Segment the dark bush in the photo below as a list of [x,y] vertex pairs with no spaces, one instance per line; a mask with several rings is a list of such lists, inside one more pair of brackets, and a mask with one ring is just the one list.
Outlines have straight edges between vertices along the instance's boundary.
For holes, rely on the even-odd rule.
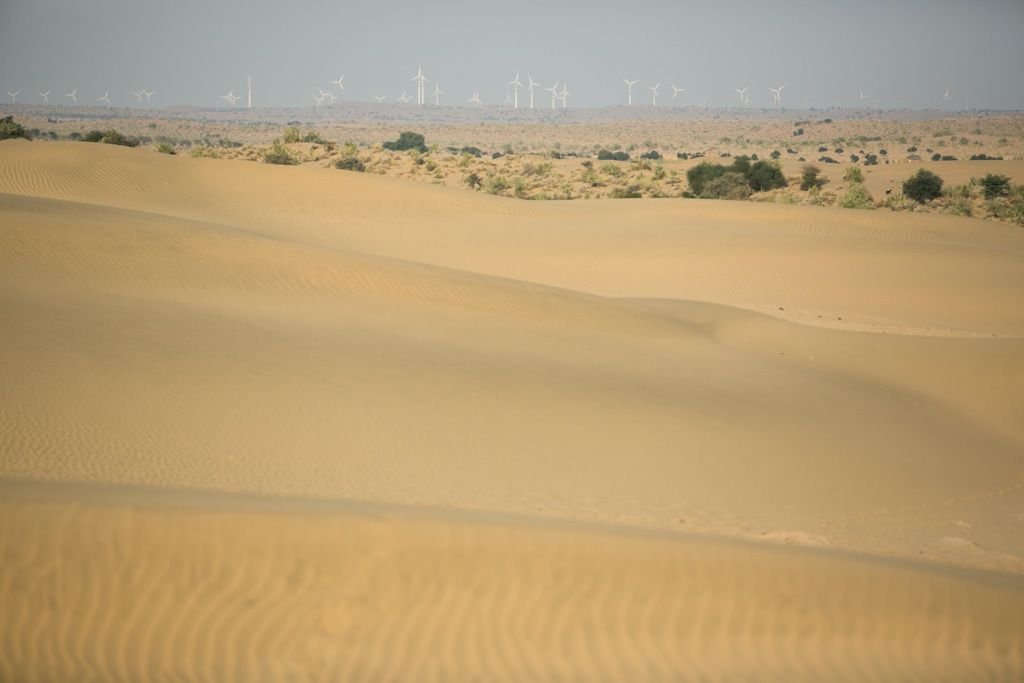
[[915,153],[919,150],[917,146],[910,146],[912,147],[908,147],[906,151],[909,153]]
[[903,183],[903,194],[908,197],[920,203],[926,202],[941,196],[943,182],[941,178],[934,173],[926,169],[920,169],[916,174],[912,176]]
[[276,165],[297,165],[298,161],[288,150],[280,140],[274,140],[272,148],[263,154],[263,162]]
[[606,149],[600,149],[596,159],[601,160],[628,161],[630,159],[629,154],[623,151],[617,151],[613,152]]
[[823,156],[818,159],[819,162],[829,164],[834,164],[838,163],[834,158],[827,156]]
[[409,131],[405,131],[400,134],[398,139],[394,141],[387,141],[382,144],[383,148],[394,151],[416,150],[424,154],[427,150],[424,135]]
[[780,168],[776,165],[770,162],[761,160],[754,163],[750,168],[746,175],[747,180],[750,187],[754,192],[762,192],[787,186],[786,180]]
[[706,183],[700,195],[703,198],[740,200],[749,198],[752,192],[749,183],[742,173],[729,171]]
[[1001,175],[988,174],[982,178],[980,182],[985,199],[990,200],[1009,194],[1010,186],[1008,177]]
[[639,190],[639,186],[629,186],[628,188],[624,187],[613,187],[609,194],[609,197],[615,199],[624,199],[641,198],[642,196]]
[[781,152],[778,150],[773,150],[770,155],[770,158],[774,160],[778,160],[781,156]]
[[820,177],[820,169],[812,164],[807,164],[802,167],[800,189],[804,191],[822,187],[826,180]]
[[975,161],[980,160],[984,161],[989,160],[1003,160],[1003,156],[990,156],[984,153],[969,156],[969,160]]
[[856,154],[851,154],[850,157],[850,161],[853,163],[857,163],[860,159],[860,157]]
[[86,142],[95,142],[125,146],[130,147],[136,147],[140,144],[138,139],[132,138],[124,135],[113,129],[105,131],[92,130],[81,138]]
[[931,157],[932,162],[933,161],[940,161],[942,157],[943,156],[939,153],[934,153]]
[[334,166],[336,169],[360,172],[365,172],[365,164],[355,156],[346,156],[335,161]]
[[878,165],[878,157],[874,154],[870,153],[865,155],[864,160],[864,165],[869,166]]
[[31,140],[31,138],[22,125],[14,121],[12,116],[0,117],[0,140],[17,138],[21,138]]
[[818,150],[816,150],[820,153],[824,153],[828,151],[828,149],[827,148],[823,146],[819,146]]
[[663,158],[659,152],[655,150],[651,150],[639,156],[642,159],[655,160],[659,160]]
[[480,149],[474,146],[464,146],[458,151],[462,154],[468,154],[477,158],[481,157],[483,153]]
[[727,170],[725,166],[714,164],[707,162],[702,162],[687,171],[687,178],[691,191],[696,195],[702,195],[704,188],[708,182],[725,174]]
[[799,128],[793,131],[793,136],[800,136],[804,135],[804,130],[803,128]]

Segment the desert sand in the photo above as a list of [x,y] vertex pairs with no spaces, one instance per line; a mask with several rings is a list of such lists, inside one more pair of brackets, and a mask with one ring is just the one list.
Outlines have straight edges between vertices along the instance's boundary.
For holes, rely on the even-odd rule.
[[959,217],[703,200],[531,203],[378,176],[218,159],[192,159],[102,144],[0,142],[0,580],[0,678],[100,680],[870,680],[1014,680],[1024,676],[1024,363],[1024,233],[1019,227]]

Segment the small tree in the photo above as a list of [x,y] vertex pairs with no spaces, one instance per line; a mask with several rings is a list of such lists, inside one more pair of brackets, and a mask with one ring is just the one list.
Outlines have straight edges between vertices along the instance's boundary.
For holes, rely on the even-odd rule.
[[702,195],[705,185],[712,180],[722,176],[726,171],[726,167],[716,164],[712,164],[708,162],[702,162],[687,171],[687,178],[691,191],[696,195]]
[[825,181],[820,177],[821,169],[813,164],[805,164],[802,169],[800,189],[806,191],[823,186]]
[[300,129],[296,126],[290,126],[284,130],[283,140],[285,144],[297,143],[301,141],[301,134]]
[[873,198],[869,191],[860,183],[853,183],[849,188],[839,204],[842,208],[863,209],[870,209],[874,208],[874,203]]
[[746,174],[749,186],[754,192],[761,192],[786,186],[787,182],[779,166],[773,163],[762,160],[754,163]]
[[746,177],[739,172],[729,171],[707,182],[700,196],[704,198],[741,200],[749,198],[752,192]]
[[980,181],[985,199],[990,200],[1009,194],[1009,178],[1002,175],[989,174],[984,177]]
[[21,138],[31,140],[31,138],[22,125],[14,121],[12,116],[7,116],[0,119],[0,140],[17,138]]
[[394,151],[416,150],[422,153],[427,153],[427,149],[424,136],[421,134],[409,131],[403,131],[400,135],[397,141],[388,141],[383,143],[383,148]]
[[908,197],[920,203],[924,203],[941,196],[942,190],[943,180],[934,173],[926,169],[920,169],[917,173],[912,176],[903,183],[903,194]]

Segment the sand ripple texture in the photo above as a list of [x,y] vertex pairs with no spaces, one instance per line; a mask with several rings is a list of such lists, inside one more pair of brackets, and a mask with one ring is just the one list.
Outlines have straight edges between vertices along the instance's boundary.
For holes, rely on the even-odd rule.
[[289,508],[288,503],[193,499],[183,504],[106,492],[102,503],[89,493],[65,501],[61,495],[12,496],[0,504],[0,679],[14,681],[474,681],[673,681],[677,680],[784,681],[1014,681],[1024,676],[1024,594],[1019,583],[910,565],[861,560],[824,552],[705,540],[621,534],[590,527],[540,526],[506,520],[477,521],[402,512]]

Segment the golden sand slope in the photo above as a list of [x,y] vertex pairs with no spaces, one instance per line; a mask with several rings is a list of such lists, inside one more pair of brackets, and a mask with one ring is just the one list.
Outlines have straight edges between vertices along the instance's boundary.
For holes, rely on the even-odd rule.
[[[198,488],[547,516],[668,530],[720,533],[1024,573],[1024,308],[1024,233],[1012,227],[959,219],[703,201],[524,203],[336,171],[178,158],[99,145],[2,143],[0,155],[0,477]],[[402,666],[444,677],[447,665],[488,678],[635,678],[670,678],[681,669],[784,678],[966,678],[1020,672],[1020,579],[938,574],[827,554],[628,537],[509,523],[479,525],[410,514],[389,520],[219,508],[208,501],[182,511],[176,496],[156,508],[89,503],[79,491],[6,505],[0,601],[18,600],[17,648],[4,655],[8,671],[131,680],[141,671],[168,671],[167,678],[248,678],[260,663],[280,673],[356,665],[367,678],[402,679]],[[351,650],[303,633],[351,634],[309,611],[332,590],[334,603],[369,593],[383,600],[335,610],[367,627]],[[61,578],[24,594],[36,563],[97,586],[60,594]],[[330,572],[354,557],[370,586]],[[543,589],[520,585],[540,573],[566,582]],[[182,657],[160,635],[170,630],[190,642]],[[834,630],[845,613],[858,624],[854,636]],[[89,625],[109,637],[113,651],[97,649]],[[623,625],[652,620],[650,641]],[[692,588],[721,573],[711,598]],[[498,614],[487,622],[474,595]],[[115,570],[133,579],[111,586]],[[540,642],[523,635],[551,628]]]
[[500,519],[478,520],[385,509],[362,511],[296,503],[83,488],[9,492],[0,506],[0,594],[6,598],[0,616],[0,680],[29,680],[26,671],[43,680],[110,681],[173,680],[191,681],[368,680],[464,681],[643,680],[925,681],[1018,680],[1024,675],[1024,591],[1004,579],[862,560],[825,553],[687,538],[610,533],[596,528],[536,525]]

